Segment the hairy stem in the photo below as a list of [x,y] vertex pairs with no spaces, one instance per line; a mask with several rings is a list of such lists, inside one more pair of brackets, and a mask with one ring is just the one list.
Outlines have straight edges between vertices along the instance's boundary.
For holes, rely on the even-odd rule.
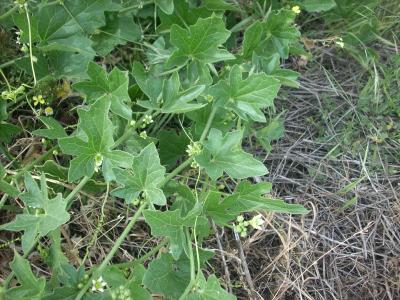
[[120,145],[128,139],[133,133],[143,122],[146,115],[150,115],[153,117],[154,117],[159,113],[157,112],[152,114],[152,110],[147,110],[143,115],[136,123],[134,126],[132,126],[126,130],[125,131],[122,136],[115,141],[113,147],[112,145],[111,149],[114,149]]
[[215,117],[217,111],[217,107],[213,107],[211,112],[209,116],[205,127],[200,138],[200,143],[203,143],[211,127],[213,121]]
[[146,5],[154,3],[154,1],[152,0],[148,1],[144,1],[141,3],[130,6],[122,9],[119,13],[124,13],[129,11],[132,10],[136,9],[141,8]]
[[[161,182],[160,187],[164,186],[166,183],[177,175],[183,170],[191,164],[193,160],[193,158],[189,158],[181,164],[175,169],[165,177],[165,179]],[[217,108],[214,107],[211,112],[208,119],[205,127],[203,131],[200,139],[200,143],[203,143],[210,129],[216,113],[217,109]]]
[[72,204],[73,200],[73,199],[77,193],[81,190],[90,179],[91,178],[86,176],[82,178],[82,179],[78,184],[69,194],[66,198],[65,200],[67,201],[67,209],[69,209]]
[[28,9],[28,5],[27,1],[24,5],[28,26],[29,45],[29,53],[31,66],[34,82],[34,86],[36,86],[37,82],[34,66],[34,62],[32,46],[32,40],[31,25],[29,13]]
[[0,16],[0,20],[2,20],[6,18],[16,11],[18,10],[19,6],[20,5],[16,5],[14,6],[2,15]]
[[144,262],[152,256],[156,254],[159,250],[168,244],[168,240],[162,240],[158,245],[153,248],[148,252],[142,256],[132,261],[127,262],[123,263],[115,264],[113,266],[121,269],[128,268],[132,267],[136,265]]
[[190,292],[193,286],[196,282],[196,271],[195,266],[194,257],[191,240],[191,236],[188,229],[186,229],[185,233],[188,243],[189,251],[190,271],[190,281],[188,285],[183,293],[180,297],[179,300],[182,300],[186,298],[186,297]]
[[82,289],[76,297],[75,300],[79,300],[83,297],[90,286],[91,282],[101,275],[101,274],[113,257],[118,250],[120,246],[123,242],[130,231],[135,224],[137,220],[141,215],[144,209],[147,207],[148,203],[146,202],[139,207],[122,233],[116,241],[113,246],[109,253],[108,253],[106,257],[97,269],[93,274],[90,279],[87,283]]

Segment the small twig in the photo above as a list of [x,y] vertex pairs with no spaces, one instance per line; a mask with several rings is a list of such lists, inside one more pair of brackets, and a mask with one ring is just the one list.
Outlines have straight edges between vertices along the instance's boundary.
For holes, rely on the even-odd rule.
[[239,250],[239,254],[241,261],[242,269],[244,273],[248,286],[247,291],[250,297],[250,299],[256,299],[257,297],[255,294],[255,289],[253,281],[247,264],[245,255],[244,253],[242,244],[239,236],[237,232],[235,230],[234,233],[234,238],[236,242],[238,250]]
[[222,264],[222,265],[224,269],[226,280],[228,282],[226,282],[229,293],[232,293],[232,287],[230,277],[230,273],[227,265],[226,260],[223,249],[220,236],[218,229],[213,220],[211,220],[212,225],[215,233],[217,244],[221,254]]

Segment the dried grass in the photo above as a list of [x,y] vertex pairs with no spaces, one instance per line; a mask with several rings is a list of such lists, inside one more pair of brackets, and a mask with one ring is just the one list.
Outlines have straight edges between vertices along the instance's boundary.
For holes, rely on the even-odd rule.
[[[399,214],[400,172],[391,175],[386,172],[389,163],[382,160],[381,169],[377,171],[375,167],[370,165],[364,153],[360,153],[358,158],[344,153],[335,158],[329,155],[329,151],[337,145],[336,132],[340,119],[335,125],[329,115],[325,121],[326,129],[331,138],[324,142],[317,142],[318,128],[307,119],[321,115],[321,94],[333,100],[336,110],[331,111],[331,116],[338,113],[355,115],[354,107],[357,82],[350,65],[338,70],[336,65],[331,72],[334,76],[335,82],[326,76],[326,71],[322,68],[315,68],[310,72],[306,72],[301,80],[301,89],[291,92],[279,102],[287,112],[285,118],[286,135],[274,147],[273,152],[266,156],[265,161],[271,172],[267,179],[272,182],[277,196],[283,197],[289,202],[301,203],[311,210],[305,217],[295,217],[287,215],[268,216],[264,231],[254,233],[244,244],[246,257],[256,289],[263,299],[400,299],[400,231]],[[353,197],[357,197],[357,203],[343,210],[343,205]],[[343,188],[361,178],[365,178],[347,192]],[[391,162],[391,167],[399,169],[400,164]]]

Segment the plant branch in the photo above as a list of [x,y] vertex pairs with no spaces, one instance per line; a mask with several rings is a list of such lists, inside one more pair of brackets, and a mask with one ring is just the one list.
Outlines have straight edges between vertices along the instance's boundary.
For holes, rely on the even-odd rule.
[[73,199],[77,193],[81,190],[90,179],[90,177],[86,176],[82,178],[82,179],[78,184],[70,193],[66,198],[65,200],[67,201],[67,209],[69,209],[72,204],[73,200]]
[[2,15],[0,16],[0,20],[2,20],[6,18],[16,11],[18,10],[19,6],[18,4],[14,6]]
[[28,26],[29,45],[29,53],[31,66],[34,82],[34,86],[38,85],[37,84],[37,81],[35,72],[34,63],[33,53],[32,46],[32,34],[30,18],[28,8],[28,4],[29,3],[25,2],[24,7],[25,9]]
[[159,114],[156,112],[152,114],[152,110],[149,110],[144,113],[144,115],[134,124],[136,125],[132,126],[125,131],[122,136],[115,141],[113,147],[112,145],[111,149],[114,149],[120,145],[127,140],[138,127],[143,123],[145,116],[151,114],[153,118],[154,117]]
[[85,294],[89,287],[91,283],[92,279],[96,279],[102,272],[118,250],[120,246],[123,242],[136,222],[137,220],[141,215],[144,209],[147,207],[148,203],[144,202],[138,209],[135,213],[126,227],[114,244],[112,248],[98,268],[93,274],[86,284],[81,290],[76,297],[75,300],[80,300]]
[[182,295],[179,298],[179,300],[183,300],[187,298],[186,297],[190,292],[193,286],[196,282],[196,272],[195,268],[194,257],[191,240],[191,236],[188,229],[186,229],[185,233],[188,243],[189,251],[190,271],[190,281]]
[[132,10],[136,9],[141,8],[146,5],[154,3],[154,1],[152,0],[148,1],[145,1],[141,3],[137,4],[124,8],[119,11],[119,13],[124,13],[129,11]]
[[215,117],[217,111],[217,107],[214,106],[212,109],[208,119],[205,127],[200,138],[200,143],[203,143],[211,127],[213,121]]
[[115,264],[113,266],[121,269],[128,268],[132,267],[136,265],[144,262],[159,251],[162,248],[167,245],[168,241],[169,240],[162,240],[158,245],[153,248],[148,252],[142,256],[132,261],[127,262],[123,263]]

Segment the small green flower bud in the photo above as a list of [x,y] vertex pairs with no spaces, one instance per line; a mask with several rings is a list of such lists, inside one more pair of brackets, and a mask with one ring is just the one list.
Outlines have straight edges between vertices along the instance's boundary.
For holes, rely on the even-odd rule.
[[142,131],[139,135],[142,139],[147,139],[147,135],[146,131]]

